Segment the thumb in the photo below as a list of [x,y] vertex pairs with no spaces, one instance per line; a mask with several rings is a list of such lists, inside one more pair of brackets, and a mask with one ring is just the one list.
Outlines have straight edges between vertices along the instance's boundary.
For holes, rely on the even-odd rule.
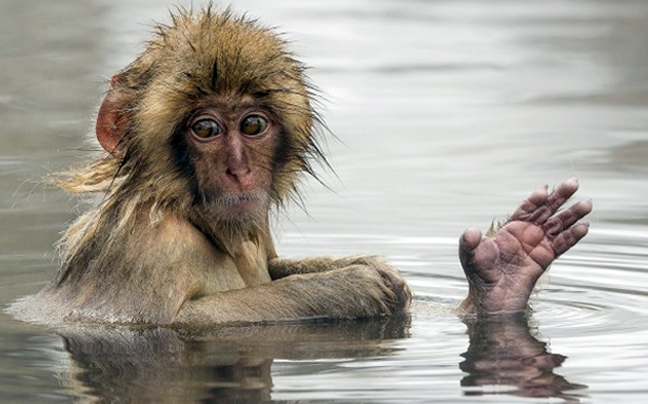
[[474,259],[475,250],[480,243],[482,239],[482,234],[480,230],[473,228],[465,231],[460,238],[459,243],[459,256],[461,264],[465,271],[472,267]]

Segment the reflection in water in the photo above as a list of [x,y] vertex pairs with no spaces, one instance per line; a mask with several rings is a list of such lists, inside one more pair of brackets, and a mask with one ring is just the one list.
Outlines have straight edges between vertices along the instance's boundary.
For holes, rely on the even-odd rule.
[[[235,7],[281,28],[312,67],[314,82],[328,94],[328,123],[343,143],[330,142],[332,162],[342,182],[328,181],[338,192],[306,187],[308,215],[294,208],[279,229],[282,253],[288,256],[367,253],[383,255],[404,271],[415,292],[451,307],[463,297],[466,287],[456,260],[456,237],[465,228],[489,222],[495,214],[507,212],[533,187],[578,175],[585,194],[596,202],[591,234],[578,249],[563,257],[552,271],[550,284],[535,303],[535,317],[568,358],[564,372],[576,373],[594,402],[646,403],[648,359],[648,135],[648,2],[635,0],[473,1],[322,2],[235,0]],[[21,332],[22,327],[0,314],[0,402],[66,402],[49,370],[66,367],[66,384],[75,394],[108,402],[149,397],[184,403],[179,397],[245,397],[244,391],[222,381],[245,380],[266,384],[247,396],[268,397],[270,379],[260,362],[281,358],[351,358],[376,349],[376,359],[331,361],[324,372],[301,361],[274,361],[272,396],[297,400],[388,402],[438,402],[511,401],[508,397],[473,398],[470,394],[505,393],[573,398],[568,382],[553,373],[560,363],[522,322],[469,324],[470,345],[462,365],[464,390],[460,389],[456,355],[465,349],[464,327],[454,317],[415,311],[412,337],[405,341],[379,343],[380,332],[360,337],[353,326],[269,327],[275,330],[237,329],[242,335],[200,337],[162,330],[63,330],[70,353],[61,353],[49,334]],[[91,116],[109,75],[133,57],[150,20],[166,20],[166,9],[159,0],[30,0],[2,0],[0,6],[0,299],[3,305],[40,289],[52,273],[51,245],[73,215],[68,197],[48,190],[24,197],[31,187],[20,184],[78,163],[89,154],[80,139],[91,126]],[[407,350],[392,355],[395,344]]]
[[[410,316],[374,320],[341,322],[314,322],[253,326],[227,326],[197,331],[167,328],[87,327],[71,327],[59,331],[71,360],[69,369],[64,370],[62,380],[69,393],[85,402],[111,402],[128,398],[131,402],[182,403],[201,402],[263,402],[272,400],[272,364],[275,359],[297,360],[378,358],[392,356],[401,350],[392,341],[409,337]],[[497,394],[542,398],[559,398],[567,402],[578,402],[584,396],[571,392],[588,387],[571,382],[552,372],[564,362],[565,356],[548,352],[546,344],[535,338],[524,315],[478,319],[466,319],[470,344],[459,367],[468,374],[461,381],[465,396]],[[304,378],[313,370],[304,369]]]
[[296,360],[344,358],[359,358],[371,356],[389,356],[398,350],[385,341],[408,337],[410,320],[409,315],[378,320],[328,323],[312,322],[256,326],[231,326],[199,331],[164,328],[101,328],[97,326],[59,330],[72,363],[63,380],[73,395],[82,397],[88,402],[100,401],[105,402],[119,401],[128,398],[129,402],[181,403],[202,402],[261,402],[270,400],[272,384],[271,365],[276,358]]
[[[466,359],[458,366],[469,374],[460,381],[463,387],[477,387],[481,389],[467,389],[466,395],[507,394],[524,397],[561,398],[569,402],[579,402],[579,396],[567,392],[574,390],[587,388],[587,386],[571,383],[563,377],[553,373],[554,369],[561,366],[567,356],[548,352],[546,344],[533,337],[526,315],[516,315],[512,316],[495,316],[484,318],[471,318],[464,321],[468,327],[469,343],[468,349],[462,356]],[[485,390],[486,386],[494,387],[494,390]]]

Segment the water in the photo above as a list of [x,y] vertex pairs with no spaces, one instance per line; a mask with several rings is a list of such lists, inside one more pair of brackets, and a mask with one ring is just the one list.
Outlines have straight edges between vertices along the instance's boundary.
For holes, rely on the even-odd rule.
[[[402,270],[417,295],[411,317],[384,321],[229,328],[196,334],[169,330],[81,329],[52,330],[0,316],[0,401],[4,403],[92,401],[119,402],[252,402],[267,400],[282,402],[605,402],[644,403],[648,394],[648,188],[648,3],[630,0],[496,1],[285,1],[278,4],[251,0],[234,2],[235,10],[246,10],[288,33],[294,48],[313,69],[311,75],[327,97],[325,116],[340,141],[331,139],[327,144],[337,175],[321,173],[333,192],[310,180],[303,185],[308,213],[294,207],[279,216],[275,227],[282,256],[380,254]],[[165,19],[166,7],[159,1],[3,0],[0,4],[0,303],[4,306],[16,298],[39,290],[57,269],[52,244],[78,210],[71,198],[38,182],[45,174],[82,161],[89,154],[82,141],[108,77],[131,60],[148,34],[146,22]],[[533,299],[532,320],[465,324],[452,311],[468,290],[456,257],[457,237],[468,226],[486,227],[494,217],[503,218],[532,190],[573,176],[581,179],[580,195],[594,200],[590,235],[552,267]]]

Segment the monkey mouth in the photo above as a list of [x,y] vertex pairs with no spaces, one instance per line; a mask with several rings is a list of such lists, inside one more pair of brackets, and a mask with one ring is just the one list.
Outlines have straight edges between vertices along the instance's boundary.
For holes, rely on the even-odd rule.
[[267,198],[264,198],[263,194],[256,193],[228,194],[220,193],[216,195],[212,193],[203,193],[202,198],[202,205],[219,217],[233,219],[244,219],[250,216],[255,216],[260,212],[267,208]]
[[232,207],[243,204],[259,204],[263,202],[261,197],[259,195],[251,194],[243,194],[241,195],[227,195],[218,197],[215,203],[220,206],[227,207]]

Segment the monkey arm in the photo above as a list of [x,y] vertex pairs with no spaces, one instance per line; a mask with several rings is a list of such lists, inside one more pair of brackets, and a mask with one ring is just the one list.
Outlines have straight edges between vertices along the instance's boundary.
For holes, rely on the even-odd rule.
[[273,258],[268,260],[268,270],[273,280],[284,278],[288,276],[300,274],[321,273],[356,265],[366,266],[385,271],[397,272],[377,256],[351,256],[349,257],[336,258],[330,257],[313,257],[301,259],[295,259]]
[[[395,271],[380,271],[367,265],[355,264],[344,268],[334,269],[319,273],[298,274],[258,286],[222,292],[186,301],[180,309],[174,321],[175,324],[205,325],[218,323],[241,322],[261,322],[316,318],[346,319],[384,315],[406,309],[410,300],[410,291],[405,283]],[[329,264],[335,260],[325,260]]]

